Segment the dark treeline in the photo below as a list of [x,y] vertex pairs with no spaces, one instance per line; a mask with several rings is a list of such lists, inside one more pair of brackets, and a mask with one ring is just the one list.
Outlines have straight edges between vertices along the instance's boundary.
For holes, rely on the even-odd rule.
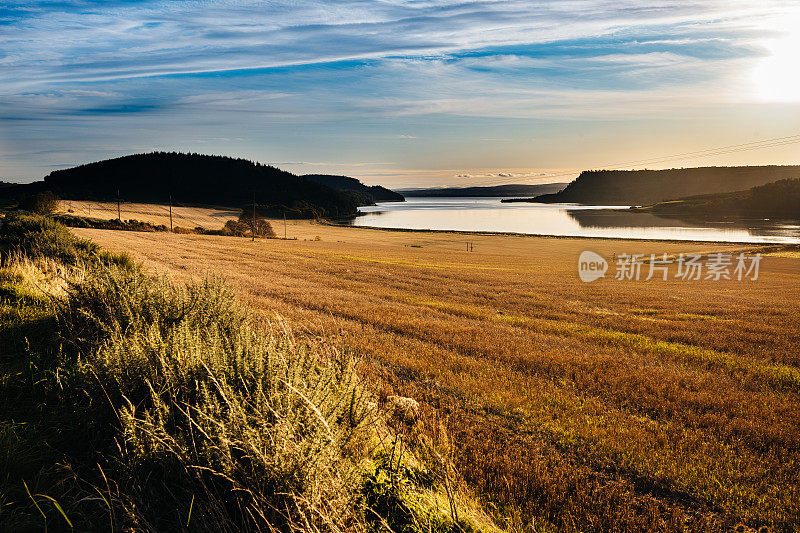
[[666,216],[670,215],[687,216],[705,218],[709,216],[721,216],[781,218],[800,220],[800,179],[786,179],[752,188],[748,190],[729,193],[723,193],[690,197],[675,201],[660,203],[640,210]]
[[117,200],[164,204],[171,201],[184,204],[230,206],[252,205],[254,197],[262,213],[268,216],[286,216],[290,218],[338,218],[355,216],[358,206],[374,202],[364,195],[331,187],[293,174],[271,166],[231,157],[169,152],[155,152],[127,156],[83,165],[53,172],[39,182],[0,189],[0,196],[12,197],[19,201],[28,195],[48,190],[67,200],[113,201]]
[[779,180],[800,177],[800,166],[747,166],[745,167],[708,167],[679,169],[630,171],[622,170],[592,170],[582,172],[579,177],[560,192],[536,197],[532,201],[547,203],[572,203],[622,205],[650,205],[660,202],[698,195],[740,191]]
[[0,181],[0,209],[11,207],[19,202],[18,201],[22,199],[19,194],[9,194],[20,186],[17,184]]
[[549,184],[538,184],[534,185],[524,184],[514,184],[491,186],[459,187],[439,188],[406,189],[401,191],[405,196],[412,197],[493,197],[526,196],[553,193],[560,191],[568,184],[565,183],[553,183]]
[[335,189],[351,192],[362,197],[365,204],[369,203],[391,201],[404,201],[405,199],[403,195],[381,186],[369,186],[365,185],[355,178],[345,176],[331,175],[308,174],[301,176],[310,181],[322,184]]

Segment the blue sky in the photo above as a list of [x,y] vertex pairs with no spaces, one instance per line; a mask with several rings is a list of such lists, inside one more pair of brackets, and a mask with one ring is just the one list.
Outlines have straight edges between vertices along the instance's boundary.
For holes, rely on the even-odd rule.
[[[800,5],[793,1],[656,1],[646,0],[452,1],[403,0],[273,1],[119,1],[63,0],[43,2],[5,1],[0,9],[0,179],[29,181],[66,166],[142,151],[173,150],[232,155],[272,163],[297,173],[342,173],[395,187],[565,181],[580,170],[800,133]],[[652,168],[709,164],[800,163],[798,144],[703,158],[684,158],[648,165]]]

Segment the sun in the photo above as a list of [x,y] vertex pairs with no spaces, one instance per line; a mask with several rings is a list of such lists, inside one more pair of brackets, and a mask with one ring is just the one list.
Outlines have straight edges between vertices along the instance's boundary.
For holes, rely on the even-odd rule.
[[753,79],[756,89],[756,93],[759,99],[766,102],[800,102],[800,15],[795,15],[784,22],[785,32],[782,37],[769,41],[765,45],[771,54],[760,61],[753,72]]

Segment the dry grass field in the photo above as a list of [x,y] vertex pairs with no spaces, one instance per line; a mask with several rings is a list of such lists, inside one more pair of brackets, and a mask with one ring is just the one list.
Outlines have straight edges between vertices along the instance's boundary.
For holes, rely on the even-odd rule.
[[[264,317],[284,316],[297,332],[326,337],[364,357],[364,372],[380,379],[385,389],[423,401],[427,430],[450,435],[453,456],[463,478],[511,528],[532,531],[731,531],[741,521],[749,527],[769,526],[777,531],[800,531],[800,260],[791,253],[765,256],[758,281],[599,281],[586,285],[577,278],[577,256],[586,248],[602,254],[703,252],[745,249],[724,245],[384,231],[289,221],[288,240],[250,240],[228,237],[83,230],[73,230],[113,251],[128,251],[151,268],[176,279],[203,277],[208,273],[223,274]],[[283,221],[274,221],[276,233],[283,236]],[[466,241],[474,242],[474,252],[466,252]]]
[[[199,226],[208,229],[220,229],[227,220],[239,218],[239,211],[222,208],[202,208],[194,207],[172,206],[173,221],[174,227],[194,228]],[[169,206],[163,206],[148,204],[121,202],[119,213],[123,220],[136,220],[153,224],[169,226],[170,221]],[[111,220],[118,218],[117,203],[110,202],[71,201],[66,200],[59,203],[59,212],[100,219]]]

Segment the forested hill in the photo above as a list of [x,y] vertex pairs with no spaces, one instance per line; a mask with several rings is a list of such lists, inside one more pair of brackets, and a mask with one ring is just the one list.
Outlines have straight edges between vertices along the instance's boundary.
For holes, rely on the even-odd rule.
[[369,202],[404,201],[405,199],[403,195],[381,186],[366,186],[357,179],[351,177],[334,175],[309,174],[301,176],[305,179],[337,189],[352,192],[361,195]]
[[786,179],[759,186],[743,191],[695,196],[656,204],[648,207],[639,208],[638,211],[647,212],[665,216],[673,215],[697,218],[704,218],[709,216],[760,217],[800,220],[800,179]]
[[254,199],[264,213],[279,216],[284,213],[293,218],[307,218],[320,217],[335,218],[356,215],[358,206],[373,203],[362,195],[334,188],[298,176],[271,166],[231,157],[165,152],[156,152],[126,156],[55,171],[45,177],[43,182],[0,189],[0,196],[19,196],[48,189],[64,199],[115,200],[118,196],[124,201],[167,203],[171,198],[175,203],[215,205],[237,207],[253,203]]
[[708,167],[679,169],[627,171],[623,170],[601,170],[585,171],[561,192],[536,197],[532,201],[547,203],[579,203],[599,205],[648,205],[689,196],[739,191],[783,179],[800,178],[800,166],[747,166],[745,167]]

